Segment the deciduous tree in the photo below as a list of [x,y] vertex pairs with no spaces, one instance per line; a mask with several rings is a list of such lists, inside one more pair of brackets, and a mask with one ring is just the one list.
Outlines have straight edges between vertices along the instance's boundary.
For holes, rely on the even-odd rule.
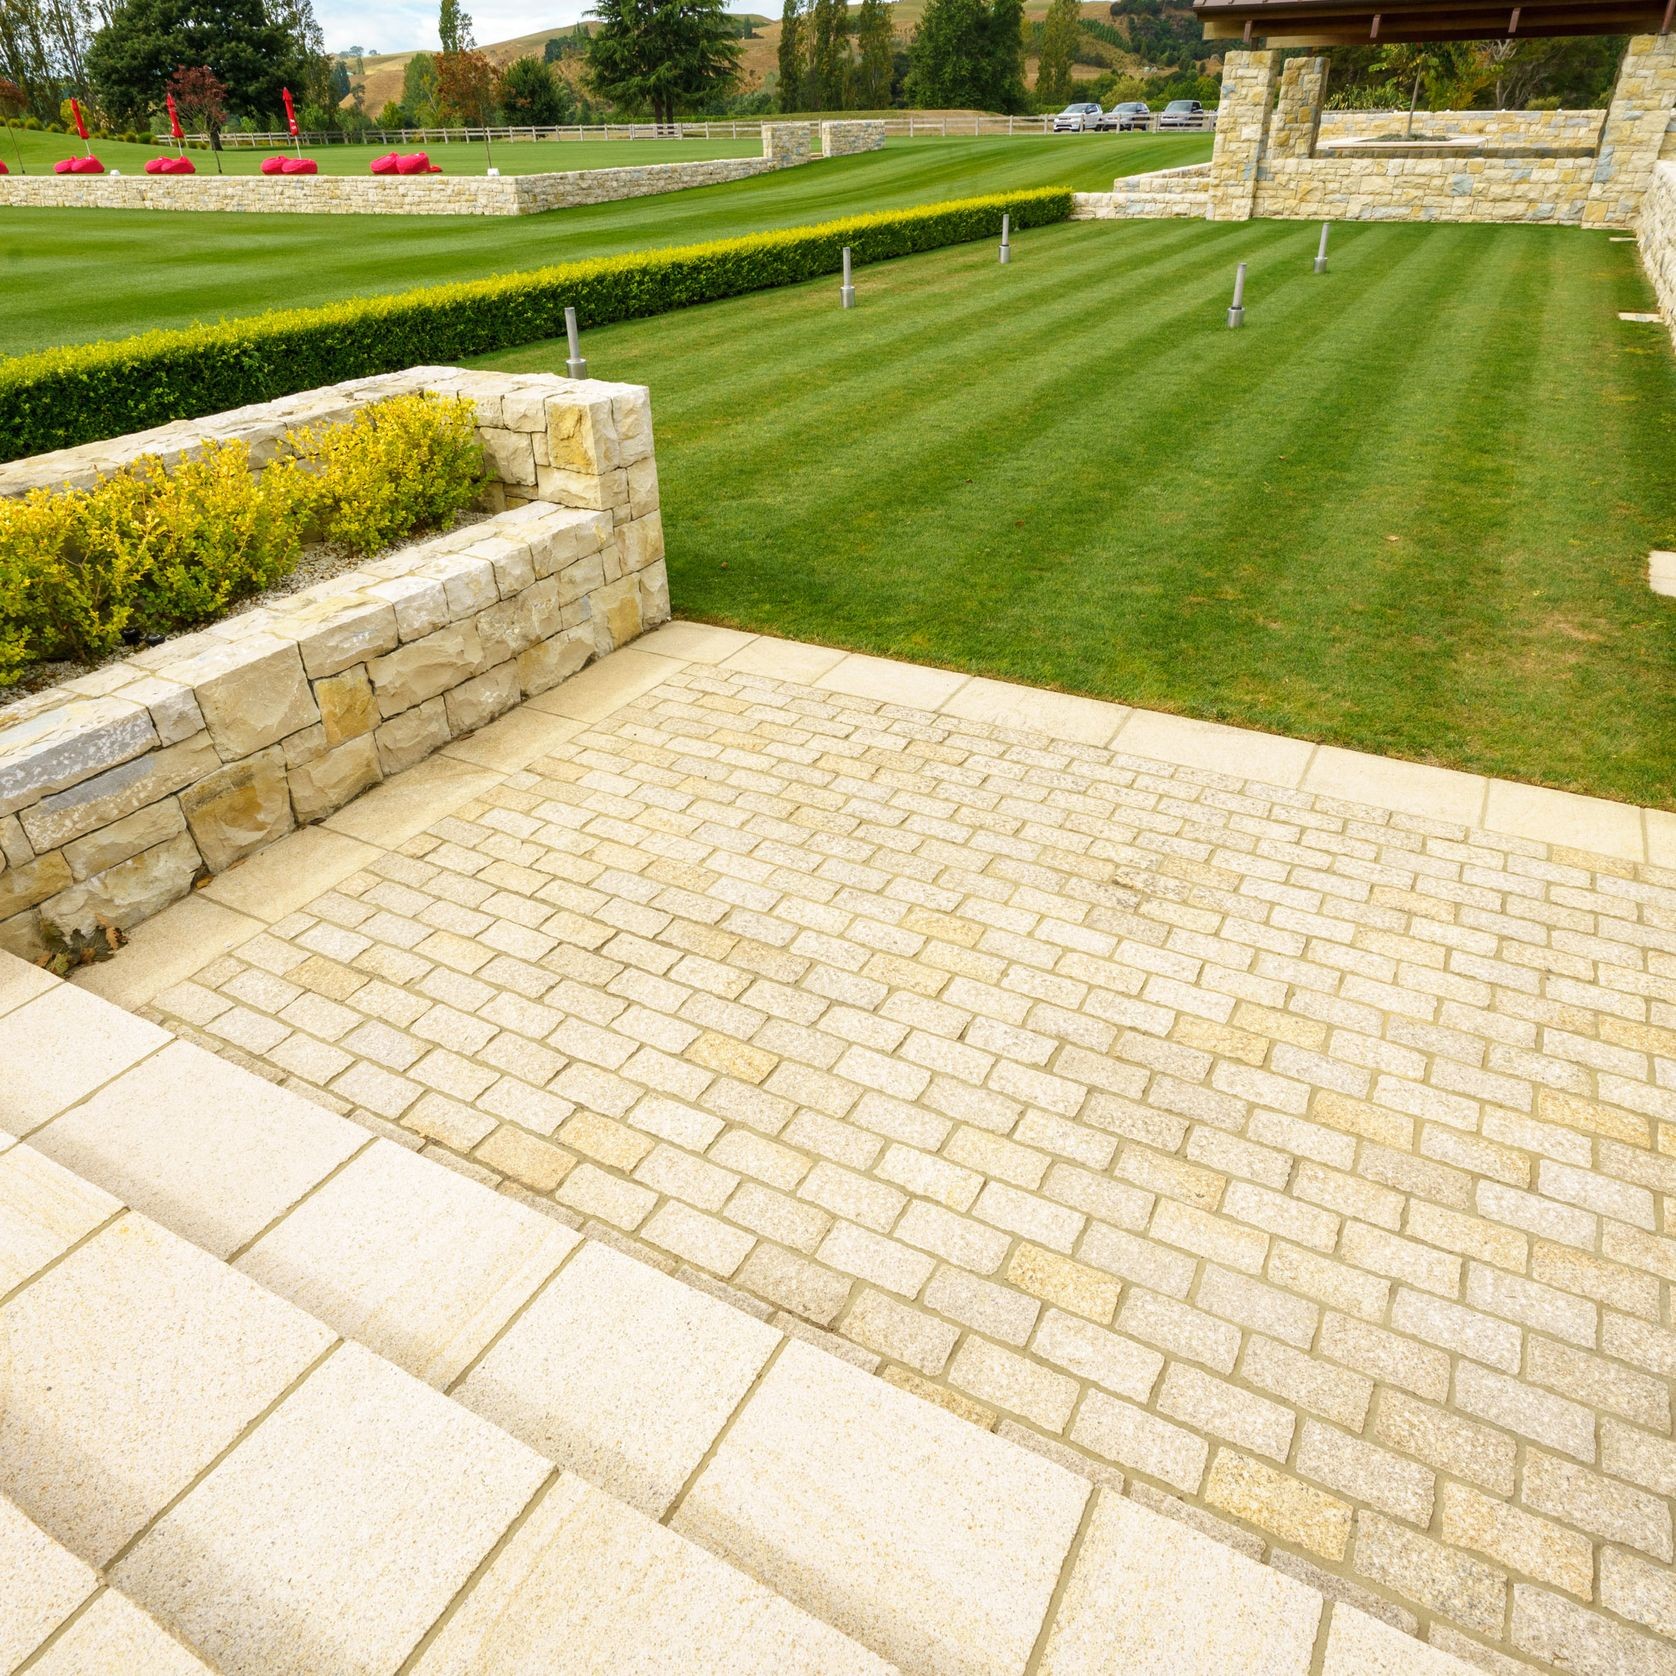
[[804,71],[802,34],[804,21],[799,0],[785,0],[782,16],[780,40],[778,46],[778,105],[782,113],[797,111],[804,108],[802,97]]
[[472,50],[475,46],[470,15],[465,12],[459,0],[441,0],[439,16],[439,38],[443,54],[455,54]]
[[481,53],[473,50],[439,54],[435,61],[438,91],[438,103],[443,115],[467,124],[488,124],[498,103],[498,74],[493,64]]
[[888,7],[883,0],[861,0],[856,32],[858,59],[854,72],[855,105],[862,109],[883,109],[890,105],[895,41]]
[[1072,72],[1079,35],[1080,8],[1076,0],[1051,0],[1043,27],[1036,88],[1038,103],[1064,104],[1070,99],[1072,88]]

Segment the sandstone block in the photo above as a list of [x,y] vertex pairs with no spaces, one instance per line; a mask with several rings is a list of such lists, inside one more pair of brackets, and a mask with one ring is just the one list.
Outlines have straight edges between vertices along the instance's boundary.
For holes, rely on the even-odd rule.
[[212,739],[222,759],[232,764],[320,720],[296,644],[284,644],[270,651],[261,652],[198,684],[196,691]]
[[34,853],[16,816],[0,817],[0,872],[8,865],[21,866],[33,858]]
[[584,667],[595,653],[592,630],[584,628],[567,630],[540,643],[520,655],[516,662],[519,682],[525,696],[531,696],[548,690]]
[[213,872],[221,872],[241,858],[291,830],[294,824],[283,753],[275,747],[240,762],[230,764],[187,789],[181,796],[181,806],[204,861]]
[[521,695],[518,669],[515,663],[507,662],[450,690],[445,696],[446,715],[451,734],[456,737],[482,727],[517,704]]
[[22,913],[0,920],[0,950],[28,962],[38,961],[50,952],[46,942],[40,914],[37,909],[29,909]]
[[288,776],[293,809],[299,825],[322,819],[383,778],[375,741],[371,734],[363,734],[330,750],[307,765],[293,768]]
[[106,921],[125,930],[145,920],[188,893],[204,864],[190,834],[183,832],[97,874],[52,899],[41,910],[45,927],[64,936],[91,936]]
[[624,572],[636,573],[664,560],[665,550],[661,518],[654,512],[642,518],[637,517],[621,527],[617,532]]
[[170,796],[68,845],[64,853],[75,879],[80,881],[165,842],[186,829],[177,797]]
[[394,649],[400,642],[395,607],[387,602],[366,603],[358,602],[346,604],[332,603],[321,608],[322,622],[297,637],[305,670],[311,679],[331,676]]
[[10,725],[0,722],[0,815],[9,814],[152,750],[159,742],[148,710],[113,697],[68,700]]
[[622,465],[621,447],[610,397],[587,400],[568,394],[550,398],[546,405],[548,453],[554,469],[561,472],[597,477]]
[[45,853],[149,805],[214,771],[221,761],[207,732],[115,767],[72,788],[42,800],[20,817],[23,829],[36,853]]
[[642,630],[639,587],[634,578],[626,578],[600,589],[593,597],[593,619],[596,650],[602,656],[638,637]]
[[648,457],[625,468],[630,511],[633,518],[642,518],[656,512],[659,507],[659,492],[655,459]]
[[52,852],[20,867],[14,867],[0,874],[0,920],[7,920],[37,905],[73,883],[73,876],[68,862],[61,852]]
[[480,425],[478,435],[483,445],[487,468],[494,477],[503,483],[519,485],[532,485],[536,483],[534,454],[529,433]]
[[326,743],[331,747],[374,730],[381,718],[365,668],[355,667],[314,682],[314,695],[320,711]]
[[369,664],[369,673],[382,717],[387,719],[455,687],[481,667],[482,647],[474,622],[455,624],[407,644]]
[[396,613],[399,638],[403,642],[419,639],[443,627],[449,619],[446,595],[441,583],[432,578],[411,575],[383,579],[366,585],[364,591],[388,601]]
[[451,737],[444,699],[439,696],[408,710],[377,728],[374,738],[381,769],[386,776],[394,775],[417,763],[448,742]]

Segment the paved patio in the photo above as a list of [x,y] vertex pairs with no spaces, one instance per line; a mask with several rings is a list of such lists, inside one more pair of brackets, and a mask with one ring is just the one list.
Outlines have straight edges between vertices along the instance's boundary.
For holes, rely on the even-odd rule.
[[1676,822],[1665,816],[857,656],[675,624],[226,875],[139,930],[130,949],[83,981],[264,1073],[805,1332],[819,1332],[883,1376],[1102,1477],[1490,1669],[1676,1672],[1670,1299],[1676,1244],[1664,1234],[1676,1154],[1676,870]]

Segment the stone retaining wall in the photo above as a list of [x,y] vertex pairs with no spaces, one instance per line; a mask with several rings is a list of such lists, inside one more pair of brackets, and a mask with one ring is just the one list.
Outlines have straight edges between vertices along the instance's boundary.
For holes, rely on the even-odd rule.
[[1660,162],[1655,168],[1651,184],[1644,200],[1638,231],[1641,256],[1652,282],[1674,343],[1676,339],[1676,161]]
[[102,921],[129,928],[187,892],[203,872],[219,872],[297,826],[323,818],[363,791],[622,645],[670,615],[649,400],[641,386],[420,367],[0,467],[0,494],[91,478],[146,453],[172,461],[209,438],[244,438],[259,464],[275,456],[287,428],[347,418],[359,405],[421,389],[471,398],[492,468],[491,516],[0,709],[0,946],[33,959],[54,941],[94,934]]
[[1073,193],[1072,220],[1152,218],[1204,218],[1209,204],[1210,165],[1202,164],[1175,169],[1119,178],[1110,193]]
[[[1596,145],[1605,119],[1604,109],[1563,111],[1419,111],[1413,116],[1416,134],[1479,138],[1506,144],[1557,145]],[[1323,143],[1403,134],[1408,122],[1408,111],[1321,111],[1318,136]]]
[[[763,127],[763,157],[648,164],[630,167],[506,176],[211,176],[175,177],[136,175],[69,176],[37,175],[0,177],[0,206],[102,208],[287,213],[517,216],[737,181],[811,161],[813,124],[791,123]],[[883,144],[883,124],[823,124],[825,129],[878,128],[876,144],[840,135],[840,151],[875,149]]]

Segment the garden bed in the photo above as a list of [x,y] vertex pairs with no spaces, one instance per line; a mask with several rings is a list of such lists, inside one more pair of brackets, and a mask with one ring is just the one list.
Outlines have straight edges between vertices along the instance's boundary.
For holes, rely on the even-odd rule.
[[0,715],[0,946],[33,958],[134,924],[297,825],[323,818],[366,789],[612,650],[669,614],[649,403],[643,388],[590,381],[417,368],[13,465],[0,474],[0,495],[95,478],[148,457],[168,473],[187,471],[206,445],[241,441],[266,475],[299,425],[340,423],[378,402],[421,393],[470,401],[487,468],[486,516],[21,699]]

